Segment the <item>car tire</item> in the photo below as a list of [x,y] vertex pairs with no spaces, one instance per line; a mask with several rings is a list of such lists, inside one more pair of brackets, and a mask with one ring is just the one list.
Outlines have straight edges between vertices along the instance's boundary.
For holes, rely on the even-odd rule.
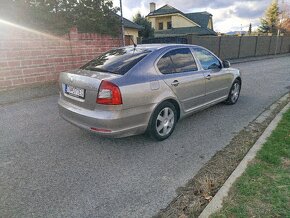
[[228,105],[233,105],[238,101],[240,94],[241,87],[241,83],[240,80],[236,79],[232,85],[232,87],[231,88],[227,99],[224,103]]
[[159,105],[157,107],[154,111],[151,117],[148,125],[147,132],[152,138],[158,140],[158,141],[162,141],[166,139],[171,135],[175,128],[177,121],[177,111],[175,107],[172,103],[166,101],[164,102],[163,102]]

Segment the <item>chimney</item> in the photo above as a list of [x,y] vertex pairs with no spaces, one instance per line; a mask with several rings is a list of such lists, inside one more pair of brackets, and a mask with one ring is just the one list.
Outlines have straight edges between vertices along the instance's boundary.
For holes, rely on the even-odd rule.
[[150,12],[152,12],[156,10],[156,4],[153,2],[151,2],[150,5]]

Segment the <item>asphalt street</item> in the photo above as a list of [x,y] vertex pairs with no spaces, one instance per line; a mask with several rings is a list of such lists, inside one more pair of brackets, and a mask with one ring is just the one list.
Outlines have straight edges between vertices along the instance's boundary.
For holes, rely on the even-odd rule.
[[233,136],[247,125],[269,106],[290,90],[290,56],[278,58],[237,64],[233,66],[241,70],[243,78],[241,97],[236,105],[230,106],[219,104],[179,122],[174,133],[168,140],[161,142],[155,142],[145,136],[137,136],[120,139],[110,139],[102,138],[73,126],[60,118],[58,114],[57,103],[57,95],[0,106],[0,217],[150,217],[166,206],[176,195],[175,190],[184,184],[197,173],[200,168],[219,150],[228,144]]

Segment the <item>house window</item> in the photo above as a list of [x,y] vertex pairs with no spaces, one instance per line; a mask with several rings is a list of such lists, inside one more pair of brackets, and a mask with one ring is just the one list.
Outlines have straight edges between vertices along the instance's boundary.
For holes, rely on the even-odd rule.
[[159,30],[163,30],[163,22],[160,22],[159,25],[159,29],[158,27]]
[[171,29],[172,27],[172,22],[170,21],[168,22],[167,23],[167,29]]
[[209,20],[207,28],[213,30],[213,28],[212,19],[210,17],[210,20]]

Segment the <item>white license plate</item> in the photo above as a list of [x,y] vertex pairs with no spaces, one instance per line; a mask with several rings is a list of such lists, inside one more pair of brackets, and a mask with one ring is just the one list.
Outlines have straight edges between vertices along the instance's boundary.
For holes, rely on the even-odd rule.
[[71,95],[75,97],[82,98],[84,99],[85,97],[85,89],[79,88],[69,85],[66,84],[65,87],[65,93]]

